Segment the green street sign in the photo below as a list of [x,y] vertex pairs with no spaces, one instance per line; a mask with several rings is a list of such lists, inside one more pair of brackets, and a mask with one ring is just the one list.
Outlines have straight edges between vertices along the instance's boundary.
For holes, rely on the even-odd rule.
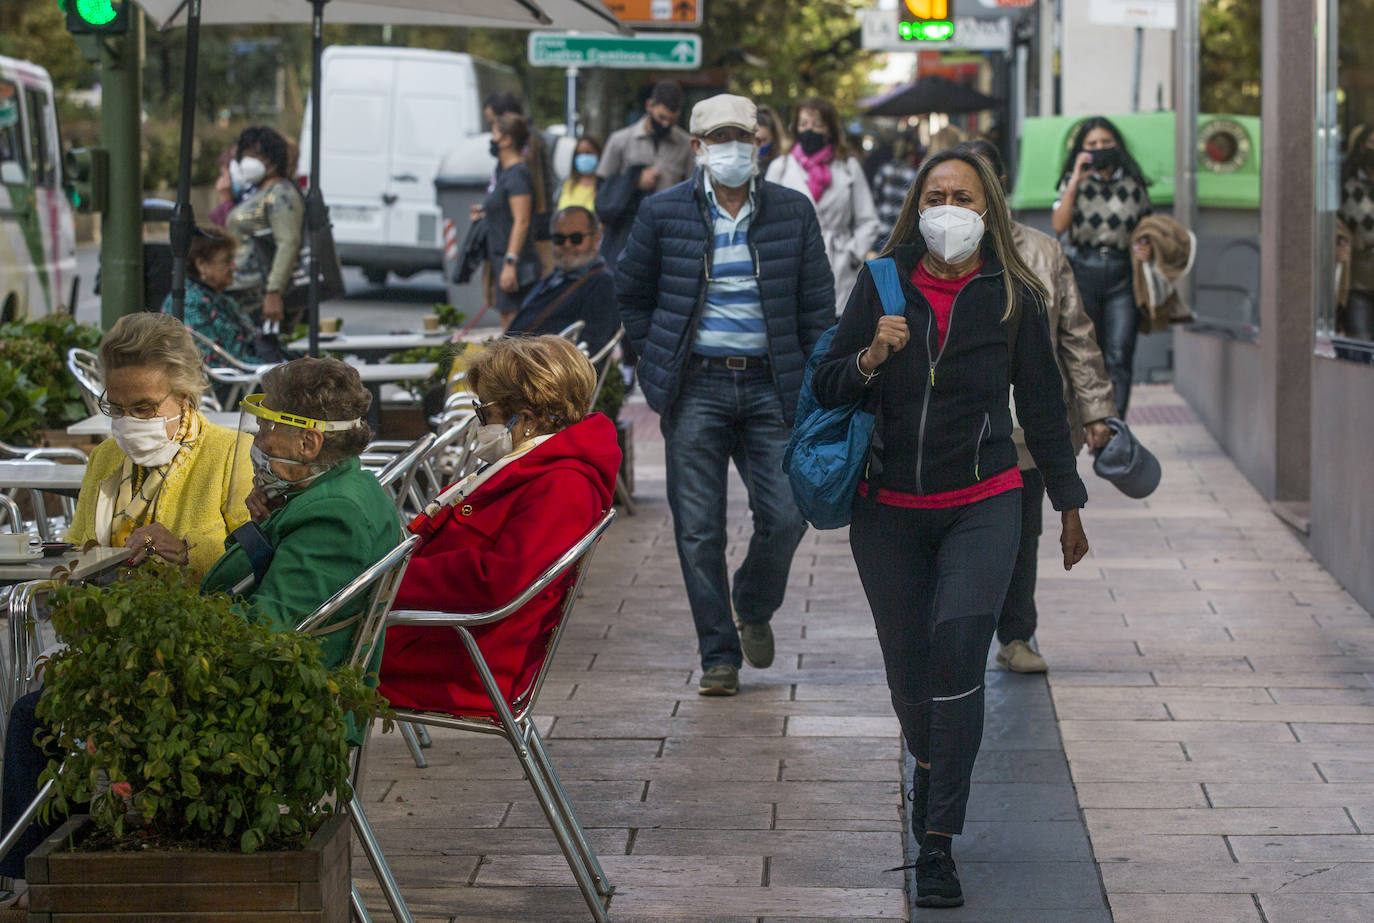
[[594,35],[548,32],[530,32],[528,40],[528,61],[532,66],[553,67],[581,67],[627,69],[670,69],[695,70],[701,66],[701,40],[699,35],[683,33],[657,33],[632,36]]

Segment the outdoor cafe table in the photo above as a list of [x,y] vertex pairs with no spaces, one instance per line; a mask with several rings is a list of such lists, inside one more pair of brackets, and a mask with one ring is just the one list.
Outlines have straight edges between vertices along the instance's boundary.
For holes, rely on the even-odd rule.
[[[411,349],[444,345],[450,338],[449,330],[433,331],[414,331],[380,334],[341,334],[320,336],[320,349],[325,352],[357,355],[367,359],[378,359],[395,352]],[[298,339],[287,344],[289,349],[305,352],[309,349],[309,339]]]
[[71,567],[71,579],[85,579],[126,560],[136,549],[122,547],[118,548],[97,547],[84,552],[73,551],[57,556],[43,556],[22,564],[0,564],[0,584],[46,579],[57,566]]
[[[107,437],[111,435],[111,418],[103,414],[97,414],[66,427],[69,435]],[[202,412],[209,422],[231,429],[237,429],[239,422],[239,412],[235,410],[231,412]]]
[[86,469],[85,465],[56,463],[49,461],[32,461],[6,460],[0,462],[0,490],[11,489],[34,489],[47,492],[61,493],[74,496],[79,492]]

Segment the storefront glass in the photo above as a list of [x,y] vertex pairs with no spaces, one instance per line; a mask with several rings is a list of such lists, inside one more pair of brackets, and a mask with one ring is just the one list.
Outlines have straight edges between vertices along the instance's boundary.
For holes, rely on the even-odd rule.
[[1316,257],[1317,353],[1367,363],[1374,362],[1374,46],[1365,40],[1374,28],[1374,0],[1319,0],[1317,31],[1316,193],[1317,225]]

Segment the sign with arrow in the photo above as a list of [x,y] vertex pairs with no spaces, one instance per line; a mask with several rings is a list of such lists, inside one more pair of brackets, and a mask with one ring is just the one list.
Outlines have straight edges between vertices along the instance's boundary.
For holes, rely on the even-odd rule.
[[532,66],[664,70],[695,70],[701,68],[701,36],[691,33],[660,33],[625,36],[551,32],[530,32],[528,40],[528,61]]

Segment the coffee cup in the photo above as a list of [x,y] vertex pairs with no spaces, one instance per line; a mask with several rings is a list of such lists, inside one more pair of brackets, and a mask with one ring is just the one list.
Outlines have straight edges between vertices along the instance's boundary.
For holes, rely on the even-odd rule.
[[424,331],[437,331],[439,328],[439,317],[434,314],[428,314],[423,316]]
[[336,334],[339,330],[341,326],[341,319],[336,317],[321,317],[319,323],[319,329],[321,333],[330,334]]
[[0,555],[13,556],[27,554],[30,550],[31,536],[26,533],[0,533]]

